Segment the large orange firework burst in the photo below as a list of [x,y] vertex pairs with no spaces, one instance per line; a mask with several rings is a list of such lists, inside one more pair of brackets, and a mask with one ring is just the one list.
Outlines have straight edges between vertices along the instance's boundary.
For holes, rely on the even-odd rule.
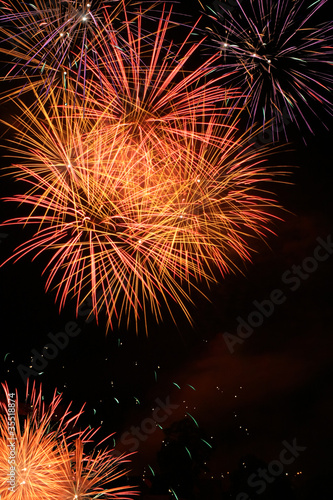
[[[96,318],[102,308],[106,308],[109,326],[117,319],[134,317],[136,321],[150,309],[157,319],[161,317],[161,304],[179,303],[190,320],[186,302],[190,300],[190,287],[201,281],[211,282],[217,269],[223,274],[233,267],[233,260],[237,254],[244,260],[250,259],[250,237],[265,235],[275,202],[269,195],[261,191],[260,186],[274,176],[262,163],[262,152],[254,152],[245,146],[243,138],[236,139],[237,131],[236,123],[228,123],[218,148],[215,144],[216,130],[213,117],[202,129],[200,140],[184,135],[180,149],[171,144],[168,151],[157,154],[155,148],[148,149],[146,143],[134,145],[124,136],[121,125],[110,134],[106,143],[104,133],[98,133],[98,122],[88,128],[85,120],[71,116],[71,109],[65,108],[64,117],[60,117],[55,106],[53,119],[49,119],[45,108],[44,120],[36,117],[27,134],[17,129],[12,151],[21,161],[12,167],[15,177],[25,182],[29,188],[25,194],[6,198],[31,207],[30,215],[10,220],[5,224],[33,225],[38,227],[35,235],[15,251],[13,258],[17,259],[30,252],[37,254],[47,251],[51,252],[50,261],[45,270],[48,274],[47,287],[56,286],[61,308],[70,294],[76,296],[77,308],[87,296],[91,296]],[[22,105],[25,115],[19,118],[22,123],[34,119],[33,113]]]
[[29,215],[9,220],[5,224],[33,225],[37,229],[31,240],[17,248],[12,259],[17,259],[31,252],[37,255],[48,251],[50,258],[44,272],[48,274],[46,288],[56,288],[61,309],[69,296],[76,297],[76,309],[88,297],[92,298],[93,312],[97,319],[102,309],[106,310],[108,328],[125,318],[128,327],[133,318],[137,329],[139,320],[143,316],[146,330],[148,313],[160,319],[165,305],[172,314],[171,304],[177,302],[189,320],[188,304],[191,300],[191,289],[216,280],[216,272],[223,275],[235,267],[238,258],[250,260],[251,238],[266,235],[277,202],[265,191],[267,181],[271,181],[276,173],[263,165],[264,149],[253,151],[238,132],[238,112],[234,104],[239,96],[234,90],[225,90],[220,80],[209,78],[215,57],[189,70],[188,66],[200,43],[186,45],[192,31],[178,49],[167,38],[171,12],[163,8],[158,22],[148,36],[142,26],[144,18],[139,11],[130,20],[124,7],[124,29],[121,36],[126,51],[121,47],[111,19],[107,18],[107,29],[91,42],[99,51],[99,63],[87,55],[91,80],[67,87],[65,104],[59,106],[59,87],[51,87],[46,102],[35,93],[38,112],[18,100],[21,114],[11,129],[15,137],[9,150],[19,160],[12,168],[13,175],[27,184],[26,194],[6,198],[32,208]]
[[128,500],[133,498],[138,493],[131,487],[112,484],[125,476],[126,472],[122,467],[128,460],[128,454],[116,458],[111,450],[101,450],[88,454],[84,452],[84,446],[92,440],[97,430],[72,432],[82,411],[72,416],[69,407],[63,412],[62,416],[57,416],[61,410],[61,395],[55,393],[50,405],[46,406],[43,399],[41,387],[37,390],[33,385],[31,396],[27,394],[24,420],[20,421],[18,394],[11,394],[7,385],[3,384],[7,400],[6,404],[1,404],[3,412],[0,416],[0,494],[2,499],[14,500],[38,500],[42,499],[59,500],[85,500],[98,498]]

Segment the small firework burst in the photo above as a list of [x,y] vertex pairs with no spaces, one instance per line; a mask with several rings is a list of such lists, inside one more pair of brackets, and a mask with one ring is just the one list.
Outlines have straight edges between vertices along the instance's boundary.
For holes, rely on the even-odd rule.
[[[37,87],[41,95],[47,95],[52,85],[66,86],[66,82],[71,76],[75,82],[81,79],[85,81],[87,74],[86,60],[88,52],[88,41],[93,39],[105,29],[105,13],[108,12],[108,19],[115,17],[121,8],[121,1],[117,3],[111,14],[112,3],[107,5],[103,2],[68,0],[37,0],[33,3],[18,3],[14,1],[0,1],[0,51],[6,55],[9,68],[5,75],[6,80],[19,79],[18,89],[10,92],[11,96]],[[92,52],[91,57],[99,57],[93,46],[89,45]],[[27,75],[33,80],[28,83],[25,79]]]
[[[0,486],[1,498],[20,500],[39,498],[49,498],[53,500],[61,497],[61,486],[59,482],[59,474],[63,465],[62,458],[56,450],[57,442],[63,435],[71,420],[69,416],[69,408],[59,421],[59,425],[51,430],[61,399],[60,395],[55,394],[51,404],[47,409],[43,401],[41,390],[37,391],[33,385],[31,396],[25,399],[26,416],[22,423],[19,418],[18,397],[17,393],[10,396],[8,385],[3,385],[8,403],[3,405],[4,413],[0,417],[1,436],[0,441]],[[11,411],[14,404],[15,400],[14,411]],[[10,476],[10,483],[7,482]],[[78,418],[78,414],[74,419]]]
[[29,386],[27,386],[27,395],[24,407],[26,411],[23,419],[19,415],[19,405],[18,394],[10,394],[7,384],[3,384],[7,402],[1,404],[0,427],[0,497],[9,500],[32,500],[46,498],[53,500],[84,500],[98,498],[102,495],[107,499],[129,500],[138,494],[133,487],[112,484],[125,476],[127,471],[122,468],[128,461],[129,455],[115,456],[112,450],[101,450],[86,454],[83,447],[92,440],[97,430],[73,431],[82,412],[71,416],[70,406],[61,413],[61,395],[55,392],[50,405],[45,405],[41,387],[37,391],[34,384],[30,397],[28,394]]
[[333,88],[331,69],[333,30],[333,23],[329,21],[316,25],[316,17],[327,1],[307,2],[300,0],[252,0],[244,2],[238,0],[232,9],[223,2],[215,2],[216,10],[210,16],[216,24],[210,37],[221,54],[221,69],[234,72],[230,80],[235,86],[239,85],[247,96],[246,103],[249,114],[249,121],[252,125],[257,120],[261,120],[265,126],[271,123],[274,141],[283,135],[287,138],[285,122],[293,121],[300,129],[302,121],[312,133],[311,117],[320,114],[323,109],[332,115],[333,108],[330,94]]

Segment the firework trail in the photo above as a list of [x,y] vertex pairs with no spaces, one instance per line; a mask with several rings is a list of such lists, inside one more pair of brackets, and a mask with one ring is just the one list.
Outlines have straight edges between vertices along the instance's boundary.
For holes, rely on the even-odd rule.
[[333,80],[331,71],[333,48],[333,22],[329,21],[316,25],[316,19],[328,1],[322,0],[310,3],[303,0],[254,0],[246,1],[236,0],[237,4],[232,9],[222,2],[215,2],[216,8],[210,16],[216,23],[212,31],[209,27],[210,36],[215,48],[219,49],[221,56],[221,69],[234,72],[230,80],[235,87],[239,85],[247,96],[246,103],[249,115],[249,123],[253,124],[257,120],[261,120],[264,126],[271,126],[273,140],[277,140],[281,135],[287,138],[285,123],[292,121],[300,128],[302,121],[312,133],[311,118],[315,115],[320,117],[323,109],[332,115],[333,108],[330,94],[333,88]]
[[[1,404],[0,427],[0,489],[1,497],[10,500],[30,500],[46,498],[52,500],[71,500],[75,498],[79,500],[99,498],[102,493],[104,498],[123,500],[129,500],[138,493],[129,486],[115,486],[110,488],[110,483],[124,477],[127,471],[121,468],[128,460],[128,455],[115,457],[110,450],[96,451],[91,454],[84,453],[84,446],[91,441],[97,430],[73,431],[83,410],[72,416],[70,410],[70,404],[63,412],[61,406],[61,395],[55,391],[51,404],[46,406],[43,399],[41,387],[37,391],[34,384],[30,396],[28,385],[27,390],[24,421],[20,421],[18,405],[18,393],[11,394],[6,383],[2,385],[8,402]],[[10,475],[14,484],[8,489],[8,481],[10,469],[16,472]],[[97,448],[103,443],[98,443]],[[13,448],[14,452],[9,452]]]

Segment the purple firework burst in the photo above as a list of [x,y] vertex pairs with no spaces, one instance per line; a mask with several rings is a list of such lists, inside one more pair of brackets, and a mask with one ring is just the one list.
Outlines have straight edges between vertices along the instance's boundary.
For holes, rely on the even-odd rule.
[[89,51],[90,57],[98,58],[98,54],[92,43],[106,27],[105,18],[106,13],[112,18],[116,17],[121,9],[122,2],[112,0],[108,2],[92,0],[36,0],[32,3],[16,2],[12,0],[0,0],[0,52],[6,56],[8,61],[5,71],[4,78],[8,80],[13,79],[24,80],[18,86],[20,93],[24,89],[29,90],[32,86],[40,88],[40,94],[46,95],[54,83],[66,87],[66,80],[71,77],[76,81],[80,80],[85,81],[87,69],[86,59]]
[[261,119],[266,129],[270,123],[273,140],[278,140],[282,134],[287,139],[286,124],[292,121],[300,128],[303,122],[312,133],[311,116],[315,115],[321,119],[321,109],[332,115],[333,107],[330,95],[333,85],[332,69],[333,39],[333,21],[319,22],[325,13],[323,7],[328,0],[319,0],[312,2],[301,0],[234,0],[232,9],[228,3],[215,0],[213,14],[209,16],[215,21],[213,30],[209,28],[211,43],[218,47],[221,54],[220,69],[234,72],[229,82],[241,87],[245,95],[250,124]]

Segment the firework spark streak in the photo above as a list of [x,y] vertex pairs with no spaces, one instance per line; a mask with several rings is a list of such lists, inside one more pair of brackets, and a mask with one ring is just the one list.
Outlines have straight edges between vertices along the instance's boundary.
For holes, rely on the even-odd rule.
[[324,109],[332,114],[333,108],[330,94],[333,88],[333,80],[331,70],[333,49],[332,45],[333,35],[333,23],[329,21],[313,26],[318,13],[328,0],[320,0],[309,4],[302,0],[251,0],[247,2],[236,0],[237,4],[231,11],[223,2],[218,2],[219,8],[211,17],[216,23],[213,31],[209,28],[214,46],[220,50],[222,60],[221,69],[235,72],[230,81],[235,85],[239,85],[248,96],[246,103],[250,117],[250,124],[261,118],[264,125],[272,121],[273,139],[279,139],[279,128],[283,130],[283,135],[287,137],[282,110],[286,109],[289,119],[299,127],[302,120],[313,134],[309,117],[318,114],[318,110]]
[[139,494],[127,486],[118,486],[109,488],[105,485],[115,482],[124,477],[125,473],[119,466],[129,461],[123,455],[120,460],[115,458],[114,454],[114,450],[108,450],[98,451],[90,455],[84,454],[84,446],[81,439],[76,439],[74,444],[69,448],[65,440],[59,449],[63,464],[62,471],[63,475],[62,494],[61,499],[89,499],[108,498],[118,500],[129,500]]
[[[125,476],[126,472],[122,467],[128,460],[129,455],[115,457],[112,450],[100,450],[87,455],[84,451],[84,446],[91,441],[97,430],[86,430],[75,433],[71,432],[83,410],[71,417],[70,406],[63,411],[61,404],[62,397],[56,391],[50,405],[46,406],[43,399],[41,387],[37,390],[33,384],[31,395],[27,392],[24,408],[25,415],[22,428],[19,416],[18,406],[15,410],[15,436],[8,429],[8,420],[11,413],[6,405],[2,404],[0,408],[4,412],[0,416],[0,490],[1,498],[8,500],[19,500],[47,498],[51,500],[70,500],[74,498],[81,500],[100,498],[101,493],[105,499],[130,500],[138,493],[132,488],[127,486],[116,486],[110,487],[110,483],[117,481]],[[15,455],[16,485],[8,489],[8,457],[10,452],[8,443],[15,442]],[[6,397],[10,401],[10,393],[7,385],[3,384]],[[97,444],[95,448],[100,447],[102,442]]]

